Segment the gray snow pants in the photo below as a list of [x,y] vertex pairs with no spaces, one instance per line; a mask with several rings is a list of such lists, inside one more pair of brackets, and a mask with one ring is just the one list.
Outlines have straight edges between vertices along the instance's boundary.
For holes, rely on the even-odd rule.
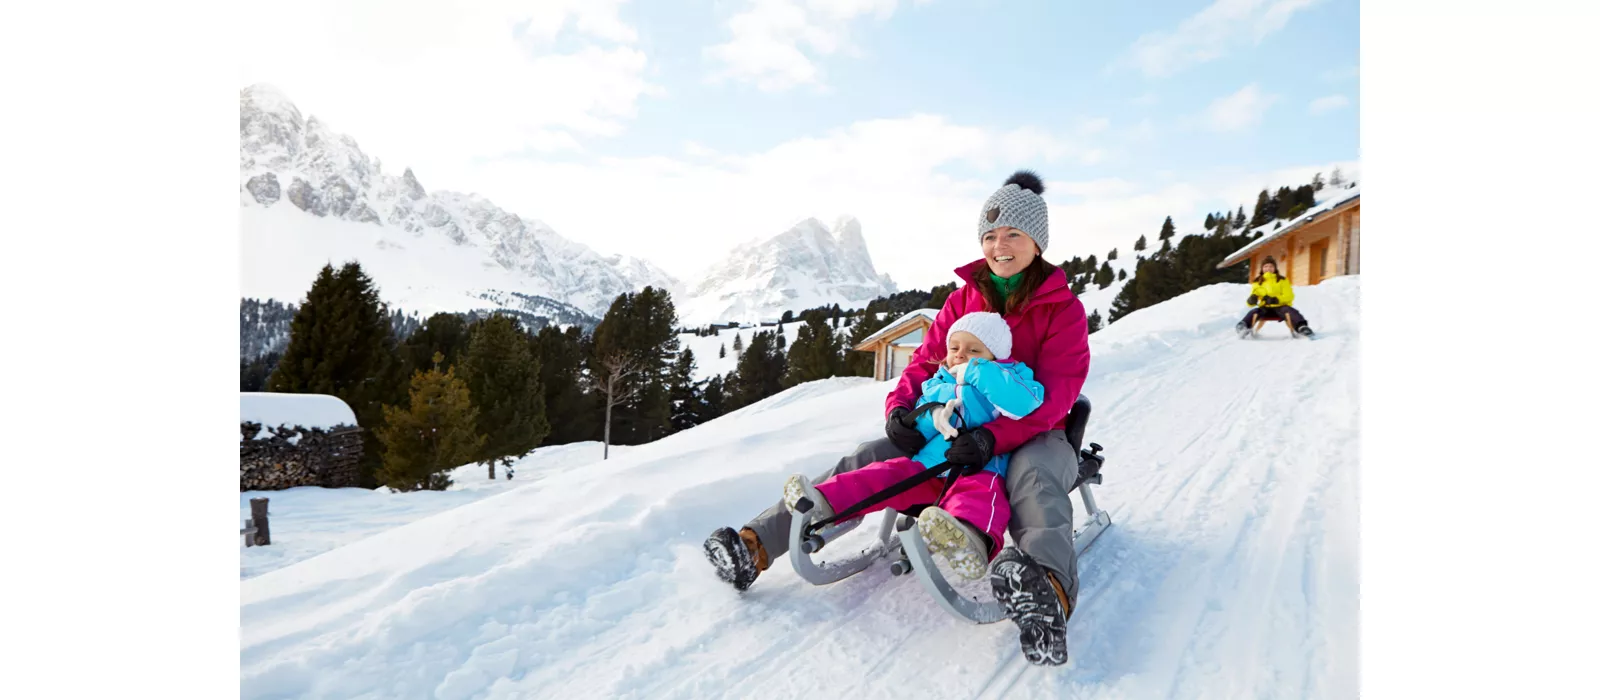
[[[1078,592],[1077,562],[1073,541],[1073,513],[1068,491],[1077,477],[1076,456],[1064,430],[1051,430],[1034,437],[1012,453],[1007,475],[1006,488],[1012,511],[1009,533],[1019,548],[1054,573],[1066,592],[1071,606],[1075,609]],[[771,562],[787,555],[791,516],[781,499],[744,526],[756,532]],[[819,483],[839,473],[855,470],[870,464],[905,455],[885,437],[863,443],[851,454],[844,457],[831,469],[814,478],[812,483]]]

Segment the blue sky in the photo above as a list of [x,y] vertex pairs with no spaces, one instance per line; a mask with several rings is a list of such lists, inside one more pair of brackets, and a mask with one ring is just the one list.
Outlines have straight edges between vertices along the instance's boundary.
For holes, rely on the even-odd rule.
[[601,251],[643,256],[686,279],[741,241],[777,234],[803,218],[859,217],[877,265],[907,288],[941,283],[954,267],[977,256],[973,220],[983,198],[1015,168],[1033,168],[1047,179],[1052,216],[1051,261],[1127,245],[1171,214],[1181,229],[1196,229],[1207,211],[1250,203],[1260,188],[1300,184],[1316,170],[1359,168],[1359,5],[1353,0],[1216,0],[1120,3],[966,0],[739,0],[656,2],[553,0],[532,5],[491,0],[466,9],[402,3],[344,2],[307,14],[285,10],[250,26],[241,83],[269,82],[396,171],[410,164],[427,187],[477,192]]

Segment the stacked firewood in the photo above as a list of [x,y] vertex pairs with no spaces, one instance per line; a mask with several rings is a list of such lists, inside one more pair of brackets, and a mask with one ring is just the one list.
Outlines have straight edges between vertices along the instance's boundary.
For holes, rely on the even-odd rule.
[[337,426],[332,430],[294,426],[265,427],[249,421],[241,424],[240,461],[240,491],[277,490],[301,486],[343,487],[356,485],[357,467],[361,451],[360,430],[351,426]]

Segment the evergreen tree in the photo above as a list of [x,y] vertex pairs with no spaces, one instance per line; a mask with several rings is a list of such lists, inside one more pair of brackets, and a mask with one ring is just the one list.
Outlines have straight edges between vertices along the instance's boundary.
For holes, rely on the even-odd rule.
[[1142,234],[1134,245],[1134,250],[1137,252],[1146,250],[1147,246],[1146,239]]
[[410,381],[409,408],[404,409],[388,405],[382,405],[383,425],[374,431],[383,450],[382,466],[375,475],[382,483],[397,491],[444,490],[450,485],[449,470],[472,461],[482,450],[484,438],[476,433],[477,411],[471,404],[469,388],[449,370],[439,370],[444,358],[437,353],[433,368],[426,371],[418,370]]
[[[671,406],[667,388],[670,366],[679,351],[679,341],[674,331],[678,321],[669,293],[651,286],[639,291],[622,294],[616,298],[594,333],[590,368],[596,379],[614,376],[612,395],[627,398],[621,403],[610,401],[610,444],[641,444],[661,438],[671,431]],[[613,374],[601,365],[633,368],[634,372]]]
[[1082,270],[1081,269],[1078,274],[1091,275],[1098,270],[1099,262],[1095,255],[1091,254],[1085,261]]
[[1116,248],[1113,248],[1108,254],[1106,261],[1113,261],[1117,260],[1118,253]]
[[1237,230],[1245,227],[1248,222],[1243,206],[1241,204],[1233,223],[1233,228]]
[[241,358],[240,392],[261,392],[265,390],[269,378],[282,356],[281,352],[269,352],[247,362]]
[[1263,189],[1258,195],[1254,213],[1249,223],[1249,228],[1256,228],[1261,226],[1270,221],[1271,219],[1268,215],[1268,210],[1270,197],[1267,190]]
[[1317,172],[1314,176],[1311,185],[1314,191],[1320,191],[1326,186],[1321,172]]
[[723,415],[726,411],[726,397],[724,387],[724,379],[720,376],[713,376],[704,384],[702,408],[703,406],[702,422],[707,422]]
[[1094,282],[1098,288],[1103,289],[1109,286],[1115,279],[1115,274],[1107,261],[1101,267],[1095,275]]
[[443,368],[455,367],[466,351],[470,340],[467,323],[462,315],[451,313],[436,313],[424,321],[418,330],[413,333],[400,345],[399,350],[407,375],[431,366],[433,354],[440,353],[444,356]]
[[565,444],[599,439],[601,427],[599,421],[600,406],[595,396],[584,390],[584,375],[587,353],[584,344],[585,339],[580,329],[574,326],[563,331],[553,326],[544,326],[535,338],[539,363],[539,384],[543,392],[545,411],[551,429],[542,444]]
[[1088,332],[1092,334],[1102,328],[1102,319],[1097,309],[1089,315],[1087,320],[1088,324]]
[[813,318],[798,329],[797,339],[789,348],[786,371],[782,379],[782,386],[786,388],[810,381],[842,375],[844,370],[840,339],[820,318]]
[[1170,216],[1167,216],[1163,224],[1159,236],[1161,240],[1165,241],[1171,238],[1175,235],[1175,227]]
[[1118,280],[1122,281],[1127,279],[1126,269],[1122,269],[1118,271]]
[[1216,219],[1214,215],[1210,213],[1208,213],[1204,223],[1204,228],[1209,231],[1215,227],[1216,223]]
[[1340,187],[1345,184],[1345,179],[1340,168],[1335,167],[1328,181],[1328,184],[1336,188]]
[[405,386],[392,355],[395,346],[386,306],[381,302],[376,286],[356,262],[345,263],[337,272],[331,265],[324,265],[290,324],[290,338],[282,358],[265,384],[270,392],[328,394],[340,398],[354,410],[359,424],[369,429],[363,432],[364,447],[359,469],[358,483],[368,487],[375,486],[374,474],[383,454],[372,430],[383,422],[383,402],[397,401]]
[[736,329],[735,339],[733,345],[735,353],[742,353],[744,348],[742,338]]
[[487,466],[489,479],[494,479],[496,463],[506,465],[532,451],[550,431],[540,379],[540,367],[532,346],[533,340],[524,333],[516,320],[507,315],[495,314],[473,325],[467,352],[461,362],[461,379],[466,383],[478,412],[477,432],[486,439],[476,461]]
[[1087,290],[1087,284],[1083,278],[1079,277],[1074,277],[1071,283],[1071,291],[1076,296],[1082,296]]
[[794,314],[792,310],[785,310],[782,315],[780,321],[781,324],[787,324],[794,321]]
[[726,359],[726,353],[727,349],[725,343],[719,346],[719,353],[718,355],[719,359]]
[[786,348],[787,343],[786,334],[780,326],[774,333],[775,344],[777,349],[782,350]]
[[772,332],[760,331],[755,333],[746,351],[741,355],[737,368],[736,404],[741,407],[750,405],[775,394],[782,390],[782,380],[785,369],[785,356],[778,352]]
[[698,383],[692,378],[696,367],[692,349],[684,348],[673,364],[669,386],[669,400],[672,406],[671,423],[673,432],[685,430],[710,419],[704,405],[704,399]]
[[928,303],[924,308],[935,309],[942,309],[948,298],[955,290],[957,286],[955,282],[933,287],[931,291],[931,297]]
[[1166,254],[1172,250],[1170,238],[1162,241],[1162,246],[1158,252],[1162,254]]

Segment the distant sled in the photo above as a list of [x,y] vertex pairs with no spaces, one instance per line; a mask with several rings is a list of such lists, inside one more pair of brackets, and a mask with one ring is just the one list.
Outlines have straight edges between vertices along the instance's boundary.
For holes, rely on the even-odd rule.
[[[816,532],[809,532],[816,513],[808,508],[792,517],[789,544],[789,559],[794,570],[805,580],[815,585],[834,583],[859,573],[880,559],[889,559],[891,574],[895,576],[913,572],[940,606],[955,616],[980,624],[993,623],[1007,618],[1002,606],[994,600],[983,601],[963,596],[953,588],[935,565],[927,546],[915,524],[915,513],[900,513],[891,508],[884,511],[877,540],[867,549],[837,561],[819,562],[812,558],[829,543],[860,525],[864,517],[829,525]],[[1076,484],[1069,491],[1076,491],[1083,503],[1087,521],[1073,533],[1075,549],[1079,557],[1111,523],[1109,513],[1098,508],[1090,487],[1101,483],[1102,447],[1094,442],[1087,451],[1081,447],[1090,411],[1089,398],[1080,395],[1067,417],[1066,434],[1078,457]]]

